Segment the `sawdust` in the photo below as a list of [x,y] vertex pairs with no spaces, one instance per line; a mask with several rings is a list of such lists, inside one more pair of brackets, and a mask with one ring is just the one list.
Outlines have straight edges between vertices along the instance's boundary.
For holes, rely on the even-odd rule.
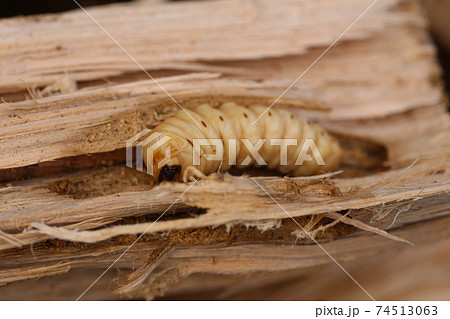
[[[176,247],[188,246],[222,244],[226,246],[238,244],[259,244],[257,243],[287,244],[291,245],[298,239],[293,233],[300,228],[293,220],[290,219],[280,220],[280,226],[261,231],[257,226],[241,225],[237,225],[230,228],[225,225],[217,227],[203,227],[191,229],[174,230],[166,233],[146,234],[139,241],[160,245],[166,242],[170,242]],[[53,239],[45,241],[45,247],[52,251],[73,250],[92,249],[93,247],[106,245],[131,245],[139,235],[119,235],[105,242],[90,244]],[[336,225],[317,235],[316,240],[331,240],[352,234],[356,229],[352,226],[341,224]],[[132,220],[136,217],[131,217],[116,224],[127,223],[132,224],[151,221],[153,217],[145,216],[140,216],[138,220]],[[310,216],[296,217],[295,220],[304,227],[310,222]],[[328,224],[334,220],[328,218],[324,218],[316,225],[320,226]],[[313,243],[310,239],[306,238],[297,242],[298,244]]]
[[69,195],[75,199],[79,199],[103,196],[119,193],[125,191],[138,191],[150,189],[153,182],[149,176],[143,173],[131,168],[121,166],[117,167],[106,168],[93,172],[89,172],[61,180],[49,185],[48,188],[54,192],[63,195]]
[[316,179],[308,180],[296,179],[292,179],[288,177],[284,177],[284,178],[271,188],[272,190],[286,199],[291,200],[296,200],[299,196],[320,197],[326,196],[329,197],[339,197],[343,195],[340,190],[331,179]]
[[[143,243],[149,243],[156,247],[146,261],[137,270],[126,276],[124,280],[115,280],[119,287],[113,292],[121,294],[126,294],[142,293],[141,289],[148,290],[145,294],[151,296],[161,294],[164,290],[167,282],[177,281],[187,274],[181,269],[171,267],[165,268],[155,274],[151,273],[169,257],[171,250],[185,247],[215,245],[222,245],[226,247],[245,244],[301,245],[314,243],[310,238],[300,238],[295,234],[299,228],[298,223],[309,230],[314,226],[321,230],[315,234],[315,239],[320,242],[332,240],[350,235],[355,231],[354,227],[344,224],[336,223],[331,219],[322,216],[316,219],[313,226],[309,215],[293,219],[288,219],[269,222],[267,227],[262,230],[258,225],[245,224],[228,227],[224,225],[217,227],[204,227],[193,229],[185,229],[156,234],[146,234],[139,240]],[[83,255],[83,251],[90,252],[109,250],[113,247],[126,247],[134,243],[138,235],[120,235],[107,241],[90,244],[54,239],[36,245],[35,250],[62,254],[66,253],[70,254],[76,252]],[[116,223],[121,224],[144,222],[151,220],[152,216],[140,216],[139,218],[131,217]],[[151,284],[141,285],[150,276]]]
[[[312,240],[306,237],[299,238],[297,234],[299,227],[297,223],[310,230],[316,225],[318,230],[314,236],[315,240],[321,241],[330,240],[349,235],[354,232],[355,228],[344,224],[340,224],[322,216],[315,218],[315,224],[311,224],[310,217],[305,216],[293,219],[289,219],[268,223],[272,227],[267,227],[263,230],[257,225],[244,224],[231,227],[224,225],[216,228],[208,227],[178,230],[163,234],[150,234],[142,236],[141,241],[151,243],[158,246],[141,266],[122,280],[116,279],[118,286],[113,292],[118,294],[135,293],[140,289],[151,289],[145,295],[158,295],[163,291],[167,281],[177,281],[184,276],[182,269],[170,268],[164,269],[156,274],[151,274],[158,266],[168,258],[172,249],[186,247],[222,244],[226,247],[234,245],[247,244],[270,244],[287,245],[312,244]],[[116,237],[106,242],[91,244],[82,244],[57,240],[50,240],[45,243],[47,249],[60,252],[67,249],[79,251],[84,249],[91,250],[96,247],[109,247],[113,245],[127,246],[133,244],[138,237],[137,235],[127,235]],[[151,284],[142,285],[150,276]],[[140,222],[147,217],[141,216]],[[133,222],[129,220],[125,222]]]
[[[111,145],[117,148],[123,148],[127,140],[147,128],[152,128],[166,119],[175,115],[179,109],[177,105],[172,101],[163,99],[143,110],[141,109],[130,111],[126,116],[123,114],[111,117],[109,121],[100,125],[94,127],[77,138],[85,142],[81,150],[86,153],[96,153],[103,149],[111,149]],[[130,105],[142,103],[142,102],[130,100]],[[112,97],[113,101],[116,98]]]

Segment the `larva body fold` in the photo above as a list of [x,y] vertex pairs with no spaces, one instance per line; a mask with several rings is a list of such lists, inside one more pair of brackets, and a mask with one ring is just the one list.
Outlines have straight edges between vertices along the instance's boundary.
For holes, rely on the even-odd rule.
[[[181,111],[161,124],[155,127],[153,131],[160,133],[159,138],[144,143],[143,155],[146,165],[153,165],[153,174],[155,181],[170,180],[179,180],[188,181],[189,177],[187,171],[189,167],[194,167],[205,175],[220,171],[225,171],[234,165],[239,168],[258,165],[248,146],[259,145],[258,153],[269,169],[276,169],[283,173],[292,176],[304,176],[323,173],[335,170],[339,167],[342,155],[342,151],[338,141],[321,127],[292,112],[282,109],[271,109],[266,112],[266,107],[259,105],[254,105],[247,108],[233,103],[226,103],[215,109],[207,104],[200,105],[191,110]],[[309,139],[313,141],[324,162],[322,166],[317,160],[307,160],[300,165],[296,162],[304,144]],[[281,148],[287,149],[287,163],[282,163]],[[207,159],[206,154],[221,155],[219,159]],[[164,136],[168,141],[160,145],[154,144]],[[263,113],[265,114],[253,125],[251,124]],[[201,163],[194,164],[195,155]],[[152,159],[148,155],[149,148],[152,152]],[[204,143],[212,140],[216,143]],[[199,125],[194,122],[193,117]],[[198,141],[202,142],[196,145]]]

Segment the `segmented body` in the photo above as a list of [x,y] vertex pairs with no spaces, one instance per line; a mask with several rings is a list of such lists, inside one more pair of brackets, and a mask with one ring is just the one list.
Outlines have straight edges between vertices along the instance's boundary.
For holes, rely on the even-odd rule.
[[[155,140],[145,144],[143,154],[146,165],[153,165],[153,175],[156,181],[169,180],[182,180],[187,181],[189,178],[188,167],[194,167],[205,175],[220,171],[226,171],[233,165],[239,168],[247,167],[253,165],[258,166],[247,147],[243,144],[242,139],[248,139],[254,146],[261,138],[266,140],[259,149],[259,153],[270,169],[276,169],[285,174],[292,176],[302,176],[318,174],[338,169],[342,155],[342,151],[338,141],[320,126],[298,115],[283,109],[271,109],[265,113],[266,107],[259,105],[251,106],[247,108],[233,103],[226,103],[218,108],[214,108],[206,104],[200,105],[192,110],[181,111],[156,127],[153,131],[161,133],[161,137],[170,137],[169,141],[155,149],[152,155],[152,163],[148,163],[148,155],[146,151],[154,144]],[[305,162],[301,165],[295,165],[303,143],[307,139],[312,139],[317,147],[326,165],[320,165],[314,160]],[[289,145],[287,149],[287,165],[280,165],[280,145],[273,145],[268,141],[274,139],[296,139],[297,145]],[[199,139],[218,139],[223,142],[218,145],[202,145],[196,150],[201,152],[199,165],[193,164],[194,141]],[[223,152],[222,160],[206,160],[202,154],[214,154],[219,152]],[[158,168],[158,164],[167,154],[167,148],[170,148],[170,159],[164,166]],[[234,154],[232,145],[233,141],[237,141]],[[263,113],[265,114],[253,125],[251,124]],[[235,164],[230,158],[235,155],[236,159]],[[199,124],[194,122],[193,117]]]

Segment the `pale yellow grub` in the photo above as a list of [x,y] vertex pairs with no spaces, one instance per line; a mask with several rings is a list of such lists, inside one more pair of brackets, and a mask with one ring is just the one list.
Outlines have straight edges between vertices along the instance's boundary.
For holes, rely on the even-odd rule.
[[[174,180],[188,182],[192,176],[202,177],[215,172],[226,171],[233,165],[239,168],[251,166],[260,166],[252,155],[243,139],[248,139],[247,144],[255,145],[259,142],[258,153],[270,169],[276,169],[282,173],[292,176],[305,176],[319,174],[335,170],[339,167],[342,156],[342,150],[336,138],[331,135],[320,126],[298,115],[286,110],[273,108],[267,111],[265,106],[254,105],[247,108],[233,103],[225,103],[218,108],[214,108],[207,104],[200,105],[191,110],[181,111],[155,128],[152,132],[159,132],[161,136],[145,145],[143,152],[146,165],[153,165],[153,176],[155,181]],[[323,160],[325,165],[320,165],[315,157],[310,153],[312,160],[305,161],[299,166],[298,158],[306,139],[312,139]],[[284,146],[287,151],[287,163],[280,163],[282,146],[274,144],[275,139],[291,139],[288,146]],[[169,137],[168,141],[159,147],[155,147],[154,143],[164,137]],[[202,140],[216,140],[210,145],[193,145]],[[152,163],[148,163],[148,156],[147,151],[153,144]],[[220,159],[210,159],[216,154],[221,154]],[[166,162],[159,168],[158,164],[166,158]],[[193,163],[195,156],[199,159],[199,163]],[[251,124],[262,114],[261,118],[253,125]],[[292,139],[296,140],[296,145],[292,145]],[[171,156],[166,155],[169,148]]]

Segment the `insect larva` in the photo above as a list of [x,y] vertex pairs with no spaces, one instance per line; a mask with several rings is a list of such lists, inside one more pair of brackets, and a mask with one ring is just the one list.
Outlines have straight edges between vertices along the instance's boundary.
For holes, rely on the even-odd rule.
[[[193,171],[199,172],[205,175],[220,171],[226,171],[233,165],[239,168],[247,167],[251,165],[259,166],[242,140],[247,138],[254,146],[260,139],[264,139],[258,151],[268,168],[278,170],[282,173],[297,176],[311,175],[334,170],[340,165],[342,151],[337,140],[318,125],[298,115],[283,109],[269,109],[253,126],[252,124],[267,108],[258,104],[248,108],[232,103],[227,103],[216,109],[204,103],[191,110],[181,111],[158,126],[152,131],[161,133],[160,139],[164,137],[170,137],[169,141],[156,148],[152,153],[151,163],[147,162],[147,151],[157,140],[153,140],[144,145],[144,160],[147,165],[153,165],[153,175],[156,182],[180,180],[188,181]],[[319,165],[316,160],[306,161],[301,165],[296,165],[297,157],[306,139],[312,139],[326,165]],[[295,139],[298,144],[287,147],[287,163],[280,163],[280,145],[271,145],[269,139]],[[202,145],[196,149],[201,162],[195,166],[193,162],[194,142],[199,139],[219,139],[220,143],[216,145]],[[204,154],[216,154],[223,153],[222,160],[206,160]],[[170,156],[167,161],[162,167],[158,168],[158,164],[166,157],[168,148],[170,148]],[[200,125],[194,124],[193,117]],[[237,161],[231,160],[234,154]],[[231,141],[235,141],[234,147]]]

